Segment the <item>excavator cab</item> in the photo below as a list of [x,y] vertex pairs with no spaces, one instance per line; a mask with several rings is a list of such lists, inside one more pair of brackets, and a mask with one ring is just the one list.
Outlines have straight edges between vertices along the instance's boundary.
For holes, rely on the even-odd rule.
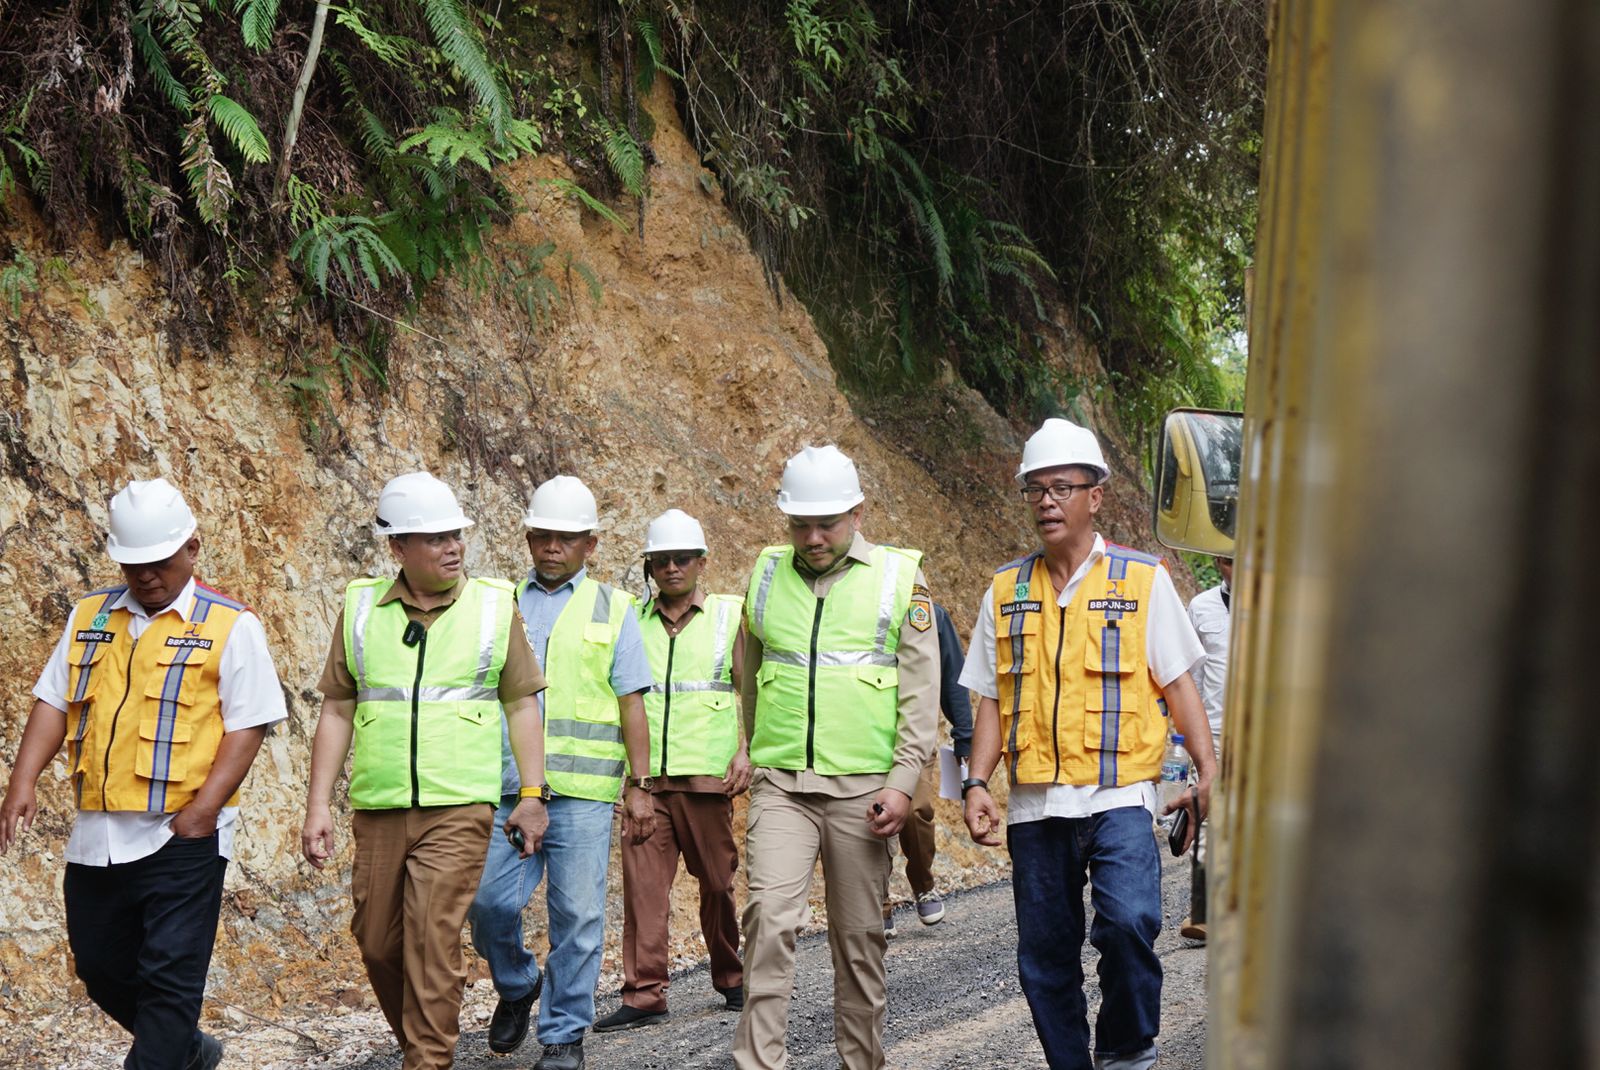
[[1155,532],[1159,541],[1169,548],[1225,557],[1233,557],[1237,522],[1243,423],[1243,413],[1189,408],[1172,410],[1165,419],[1159,451],[1153,503]]

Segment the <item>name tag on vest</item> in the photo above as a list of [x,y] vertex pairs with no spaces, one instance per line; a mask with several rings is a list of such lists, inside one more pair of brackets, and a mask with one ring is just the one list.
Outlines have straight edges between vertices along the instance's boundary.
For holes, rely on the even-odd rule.
[[1138,600],[1115,599],[1093,599],[1088,602],[1089,611],[1102,612],[1137,613],[1139,605]]
[[99,630],[80,630],[75,633],[75,641],[81,643],[112,643],[115,639],[115,633]]
[[1014,601],[1007,603],[1003,603],[1000,608],[1002,616],[1007,616],[1019,613],[1034,612],[1040,612],[1042,608],[1042,603],[1038,601]]
[[195,648],[209,650],[213,647],[213,641],[208,639],[184,636],[176,636],[165,639],[165,645],[169,647],[184,648]]

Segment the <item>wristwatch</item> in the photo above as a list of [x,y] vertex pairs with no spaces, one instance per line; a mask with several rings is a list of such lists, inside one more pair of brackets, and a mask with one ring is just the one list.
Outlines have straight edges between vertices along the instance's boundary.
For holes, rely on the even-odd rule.
[[988,790],[988,783],[986,779],[978,778],[969,778],[962,781],[961,786],[961,793],[963,800],[971,789],[980,787]]
[[654,785],[656,779],[652,776],[647,775],[642,777],[628,777],[626,783],[628,787],[636,787],[648,792],[652,792]]
[[519,799],[535,799],[548,804],[551,797],[551,791],[547,782],[534,786],[522,786],[519,791]]

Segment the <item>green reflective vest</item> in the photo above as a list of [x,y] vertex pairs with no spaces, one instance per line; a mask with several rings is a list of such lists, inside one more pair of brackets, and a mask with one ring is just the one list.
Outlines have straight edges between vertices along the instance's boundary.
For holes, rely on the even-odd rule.
[[733,596],[707,595],[703,606],[676,636],[668,636],[664,623],[647,602],[640,610],[642,639],[656,682],[644,698],[650,728],[650,776],[724,776],[738,745],[737,712],[732,677],[732,655],[743,600]]
[[886,772],[892,767],[898,715],[898,651],[900,631],[910,603],[921,552],[883,546],[871,549],[870,564],[853,563],[821,599],[815,595],[795,568],[791,546],[764,549],[753,572],[746,602],[751,634],[763,644],[750,757],[755,766],[795,770],[809,768],[825,776]]
[[365,578],[351,581],[345,595],[344,634],[347,663],[357,686],[349,799],[354,809],[382,809],[498,802],[500,791],[500,742],[502,714],[497,692],[515,606],[512,584],[498,579],[467,578],[458,599],[429,626],[415,647],[402,642],[409,620],[399,599],[376,605],[390,579]]
[[[627,592],[584,576],[558,617],[547,641],[544,670],[549,685],[542,698],[545,729],[545,773],[553,794],[614,803],[619,797],[627,763],[618,700],[609,683],[613,656],[625,617],[633,610],[633,598]],[[516,588],[519,600],[526,579]]]

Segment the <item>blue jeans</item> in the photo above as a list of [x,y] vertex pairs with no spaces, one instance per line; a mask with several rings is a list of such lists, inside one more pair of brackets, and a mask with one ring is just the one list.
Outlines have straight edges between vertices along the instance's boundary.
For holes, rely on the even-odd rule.
[[[1160,861],[1148,811],[1138,806],[1119,808],[1081,819],[1051,818],[1008,826],[1019,943],[1018,958],[1020,981],[1051,1070],[1090,1070],[1097,1065],[1140,1064],[1146,1052],[1152,1057],[1159,1021],[1162,968],[1152,946],[1161,926]],[[1086,874],[1092,886],[1091,899],[1095,915],[1088,939],[1100,953],[1098,968],[1102,999],[1095,1030],[1094,1059],[1090,1052],[1081,956],[1085,925],[1082,895]]]
[[493,831],[481,881],[469,915],[474,948],[487,963],[500,998],[511,1000],[528,995],[539,978],[538,960],[522,941],[522,913],[546,872],[550,950],[536,1033],[541,1044],[571,1043],[580,1040],[594,1019],[594,997],[601,967],[613,804],[566,797],[553,797],[547,805],[549,824],[541,850],[522,860],[504,836],[504,823],[519,801],[515,795],[503,797],[495,813]]

